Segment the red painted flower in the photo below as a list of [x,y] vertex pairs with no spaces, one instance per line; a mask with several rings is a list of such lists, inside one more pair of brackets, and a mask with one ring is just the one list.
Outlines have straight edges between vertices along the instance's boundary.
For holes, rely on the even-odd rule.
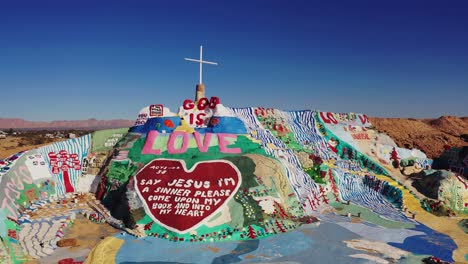
[[10,229],[8,229],[8,236],[16,240],[17,240],[17,234],[16,230]]
[[215,126],[219,124],[219,118],[213,117],[210,122],[211,125],[214,126]]
[[174,128],[174,123],[169,119],[165,119],[164,121],[164,125],[167,127],[172,128]]

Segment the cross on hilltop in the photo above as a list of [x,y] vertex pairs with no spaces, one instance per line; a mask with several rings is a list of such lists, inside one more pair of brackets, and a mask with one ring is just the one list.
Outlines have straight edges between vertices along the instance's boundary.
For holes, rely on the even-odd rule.
[[203,61],[203,46],[200,46],[200,58],[199,60],[188,58],[184,58],[185,60],[199,63],[199,82],[196,87],[196,96],[195,100],[197,101],[201,98],[205,97],[205,89],[204,85],[202,81],[202,76],[203,64],[218,65],[218,63],[217,62]]

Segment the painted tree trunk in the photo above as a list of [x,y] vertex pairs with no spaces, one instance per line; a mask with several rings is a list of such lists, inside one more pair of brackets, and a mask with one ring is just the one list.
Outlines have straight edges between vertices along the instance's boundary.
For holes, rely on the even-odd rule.
[[65,188],[65,192],[67,193],[74,192],[74,188],[72,184],[71,185],[70,177],[68,171],[63,171],[63,177]]

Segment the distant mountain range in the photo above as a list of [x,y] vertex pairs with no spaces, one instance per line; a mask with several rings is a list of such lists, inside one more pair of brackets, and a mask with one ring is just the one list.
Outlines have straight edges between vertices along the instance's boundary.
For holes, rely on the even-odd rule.
[[60,120],[48,122],[36,121],[28,121],[23,119],[13,118],[0,118],[0,129],[6,130],[11,128],[16,129],[95,129],[114,128],[129,127],[133,125],[135,121],[122,119],[106,120],[89,119],[85,120]]

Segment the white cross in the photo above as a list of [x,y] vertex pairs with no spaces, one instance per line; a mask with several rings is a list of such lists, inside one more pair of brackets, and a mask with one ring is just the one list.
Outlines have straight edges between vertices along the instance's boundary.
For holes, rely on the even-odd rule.
[[187,58],[183,58],[188,61],[199,62],[200,64],[199,82],[201,85],[202,83],[202,67],[203,63],[208,64],[214,65],[218,65],[218,63],[214,62],[207,61],[203,61],[203,57],[202,59],[203,53],[203,48],[204,47],[200,46],[200,58],[199,60]]

